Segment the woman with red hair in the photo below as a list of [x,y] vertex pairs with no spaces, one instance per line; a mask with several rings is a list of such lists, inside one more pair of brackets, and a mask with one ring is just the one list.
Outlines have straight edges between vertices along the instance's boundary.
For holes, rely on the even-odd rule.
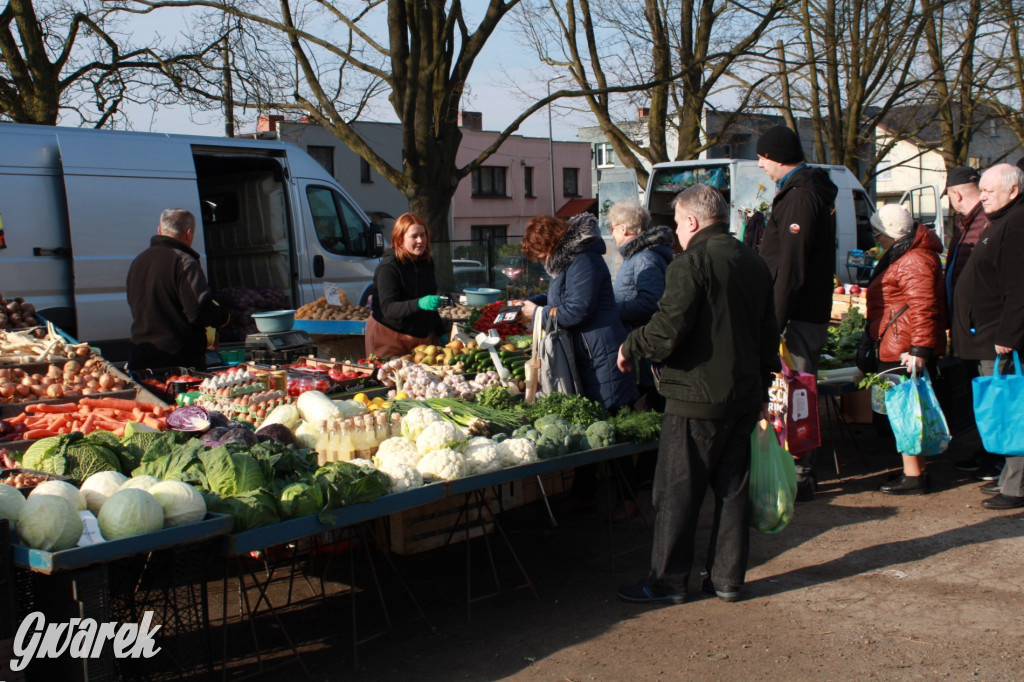
[[429,245],[429,235],[424,221],[412,213],[404,213],[394,223],[390,248],[386,250],[374,274],[374,288],[371,318],[367,321],[365,347],[367,355],[374,354],[380,357],[389,357],[407,354],[418,345],[436,343],[443,323],[437,311],[440,301]]

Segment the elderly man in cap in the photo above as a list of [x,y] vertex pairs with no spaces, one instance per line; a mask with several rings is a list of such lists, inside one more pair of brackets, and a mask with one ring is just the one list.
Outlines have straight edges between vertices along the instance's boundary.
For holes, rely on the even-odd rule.
[[[758,164],[778,186],[759,252],[768,266],[773,280],[776,321],[797,371],[816,374],[831,314],[836,236],[834,205],[838,190],[825,171],[806,165],[798,134],[785,126],[777,126],[764,131],[757,143]],[[806,500],[813,497],[815,480],[811,466],[811,453],[806,453],[797,464],[799,499]]]
[[[1000,369],[1009,370],[1008,354],[1024,348],[1024,270],[1021,264],[1024,256],[1024,172],[1012,165],[1004,163],[992,167],[980,177],[981,202],[990,224],[979,241],[960,276],[954,293],[952,333],[953,346],[960,357],[979,361],[979,375],[992,375],[995,361],[1001,361]],[[1024,507],[1024,457],[1008,457],[997,483],[983,486],[984,491],[996,494],[982,503],[985,508],[1001,510]]]
[[[945,192],[948,197],[950,206],[956,212],[953,233],[949,243],[946,261],[946,295],[950,321],[953,313],[953,296],[957,282],[966,265],[975,246],[989,225],[989,221],[981,201],[981,194],[978,185],[980,174],[976,169],[968,167],[957,167],[948,172]],[[970,473],[981,480],[991,481],[998,478],[1004,459],[981,449],[969,458],[953,463],[955,469]],[[951,351],[957,355],[955,346]],[[968,376],[973,376],[973,367]]]

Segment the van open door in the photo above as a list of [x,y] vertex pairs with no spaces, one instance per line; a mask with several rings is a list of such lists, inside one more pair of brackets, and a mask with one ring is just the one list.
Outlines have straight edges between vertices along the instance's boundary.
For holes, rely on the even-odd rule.
[[901,197],[899,203],[909,211],[915,220],[933,229],[945,245],[944,220],[941,198],[942,190],[936,184],[923,184],[910,187]]
[[613,169],[599,170],[598,188],[599,210],[599,227],[606,246],[605,260],[613,280],[622,262],[621,256],[611,235],[610,225],[607,218],[608,209],[619,200],[630,198],[639,200],[639,188],[635,171],[631,169]]

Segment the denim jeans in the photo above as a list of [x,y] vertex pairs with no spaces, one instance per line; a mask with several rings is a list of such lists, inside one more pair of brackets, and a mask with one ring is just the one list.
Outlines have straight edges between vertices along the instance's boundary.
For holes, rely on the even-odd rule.
[[757,412],[718,419],[695,419],[666,414],[663,423],[653,490],[653,501],[656,514],[650,576],[652,582],[685,593],[693,559],[695,535],[699,512],[709,485],[715,497],[714,516],[706,569],[716,585],[743,585],[749,552],[749,528],[747,507],[750,461],[750,437],[757,419]]

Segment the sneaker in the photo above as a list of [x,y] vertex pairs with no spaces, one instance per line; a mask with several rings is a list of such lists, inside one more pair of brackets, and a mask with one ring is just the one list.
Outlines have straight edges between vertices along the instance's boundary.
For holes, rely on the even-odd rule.
[[973,476],[976,480],[985,481],[996,481],[999,479],[1001,472],[1001,467],[990,465],[980,468],[974,472]]
[[721,600],[727,602],[734,602],[739,601],[742,595],[739,586],[721,585],[715,585],[711,580],[710,576],[705,576],[702,581],[701,587],[704,592],[715,595]]
[[620,587],[617,592],[618,597],[624,601],[632,603],[665,604],[683,604],[686,600],[686,594],[663,586],[654,585],[650,580],[645,578],[632,585]]

